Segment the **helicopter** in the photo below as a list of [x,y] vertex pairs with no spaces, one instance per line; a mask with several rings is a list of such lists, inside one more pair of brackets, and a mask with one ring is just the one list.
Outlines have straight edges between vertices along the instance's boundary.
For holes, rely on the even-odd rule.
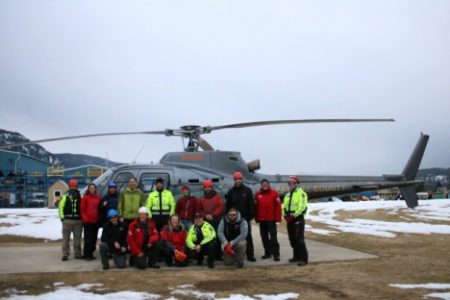
[[[188,141],[183,152],[170,152],[164,155],[158,164],[125,164],[108,170],[94,181],[101,195],[106,194],[109,181],[114,181],[121,192],[125,189],[130,178],[135,177],[138,181],[139,188],[145,193],[150,193],[154,188],[156,179],[162,178],[167,188],[178,198],[181,194],[181,186],[188,185],[194,195],[199,196],[204,192],[202,184],[205,179],[211,179],[216,189],[222,196],[235,184],[231,175],[235,172],[242,172],[246,184],[255,192],[259,189],[259,185],[262,179],[270,180],[272,188],[283,194],[288,191],[287,181],[290,175],[277,175],[262,174],[257,172],[262,167],[259,159],[246,162],[238,151],[221,151],[217,150],[201,136],[218,130],[289,124],[340,123],[381,122],[393,122],[395,119],[301,119],[299,120],[277,120],[240,123],[217,126],[205,126],[191,125],[183,126],[178,129],[169,129],[157,131],[117,132],[70,136],[37,140],[14,144],[0,145],[0,149],[40,143],[104,136],[133,135],[164,135],[169,137],[176,136]],[[418,198],[416,194],[416,186],[424,182],[415,179],[430,136],[422,133],[413,151],[401,174],[376,176],[338,176],[298,175],[301,186],[307,193],[310,199],[329,197],[395,187],[399,187],[408,207],[413,208],[418,205]]]

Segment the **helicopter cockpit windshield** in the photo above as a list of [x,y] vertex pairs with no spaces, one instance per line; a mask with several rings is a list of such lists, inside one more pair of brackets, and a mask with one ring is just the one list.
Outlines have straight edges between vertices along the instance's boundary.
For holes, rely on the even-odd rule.
[[[114,172],[110,169],[109,169],[105,172],[99,177],[93,181],[94,185],[95,183],[97,187],[97,191],[98,191],[100,195],[103,195],[106,191],[108,184],[111,179]],[[86,188],[84,188],[81,192],[83,195],[86,191]]]

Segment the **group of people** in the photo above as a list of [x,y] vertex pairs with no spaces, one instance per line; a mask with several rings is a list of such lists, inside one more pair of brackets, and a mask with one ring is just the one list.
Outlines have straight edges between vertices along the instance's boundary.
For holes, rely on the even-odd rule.
[[[103,227],[99,249],[103,269],[109,269],[110,258],[117,268],[125,268],[129,254],[128,264],[139,269],[153,268],[158,269],[160,261],[164,261],[167,266],[186,267],[191,263],[202,265],[206,256],[208,268],[214,268],[216,260],[222,260],[226,266],[243,267],[245,258],[251,262],[255,262],[251,225],[252,219],[258,223],[265,254],[260,258],[280,261],[280,247],[277,237],[277,222],[286,221],[290,244],[293,250],[293,257],[288,261],[303,266],[308,263],[308,254],[304,239],[305,222],[304,218],[308,205],[308,195],[300,188],[298,178],[293,176],[289,178],[289,190],[282,202],[277,191],[272,189],[268,180],[263,179],[255,196],[250,188],[243,183],[243,175],[239,172],[233,173],[234,185],[225,196],[225,201],[215,189],[211,180],[203,181],[204,194],[199,199],[192,194],[189,187],[185,185],[181,188],[183,194],[176,202],[171,192],[165,188],[164,179],[158,178],[155,182],[156,189],[147,196],[138,188],[137,178],[130,178],[126,189],[119,194],[116,183],[109,182],[107,194],[102,198],[98,195],[96,184],[89,184],[85,196],[80,194],[77,181],[73,179],[68,182],[69,190],[62,198],[58,206],[59,213],[63,229],[62,261],[67,261],[70,254],[70,237],[73,233],[75,259],[93,260],[96,247],[99,227]],[[84,230],[84,242],[83,253],[81,247],[81,237]]]

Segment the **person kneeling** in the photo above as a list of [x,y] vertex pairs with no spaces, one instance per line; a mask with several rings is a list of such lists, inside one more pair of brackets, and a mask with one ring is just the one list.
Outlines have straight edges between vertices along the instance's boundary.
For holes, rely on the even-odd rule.
[[160,267],[157,263],[160,251],[159,236],[154,223],[153,220],[148,217],[148,211],[146,207],[141,207],[138,212],[138,218],[129,225],[127,241],[130,248],[131,256],[131,260],[138,269],[146,269],[147,265],[151,268],[159,269]]
[[187,249],[189,256],[197,261],[197,265],[202,265],[205,254],[208,256],[207,260],[209,268],[214,268],[215,251],[216,243],[215,244],[216,234],[214,228],[208,223],[204,221],[200,213],[195,214],[194,223],[190,228],[186,239],[186,243]]
[[222,245],[224,249],[224,264],[227,266],[236,265],[237,268],[242,268],[244,264],[244,257],[246,253],[247,244],[246,239],[248,232],[248,224],[245,219],[241,218],[240,214],[237,209],[231,208],[226,216],[222,220],[219,225],[218,230],[218,235]]
[[112,254],[114,263],[117,268],[125,268],[126,264],[126,254],[127,250],[126,239],[127,232],[126,227],[124,223],[118,220],[118,214],[116,210],[110,209],[107,213],[108,220],[105,224],[102,232],[100,248],[100,252],[103,269],[105,270],[109,269],[109,258]]
[[178,215],[172,215],[169,220],[168,225],[164,226],[161,232],[161,244],[163,249],[165,260],[166,265],[170,267],[174,265],[177,267],[186,267],[188,264],[188,258],[185,252],[185,243],[187,234],[182,224]]

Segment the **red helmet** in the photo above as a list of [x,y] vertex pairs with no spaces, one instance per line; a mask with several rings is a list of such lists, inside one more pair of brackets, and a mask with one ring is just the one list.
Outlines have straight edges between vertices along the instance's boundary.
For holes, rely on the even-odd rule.
[[77,180],[73,179],[72,179],[68,181],[68,186],[71,187],[78,187],[78,183]]
[[206,188],[208,187],[211,188],[213,187],[213,183],[212,180],[208,179],[203,182],[203,187]]
[[235,172],[233,175],[234,180],[236,180],[241,179],[241,181],[243,177],[241,172]]
[[290,182],[298,184],[299,182],[299,180],[297,176],[290,176],[288,182]]
[[230,244],[227,244],[227,245],[224,250],[225,253],[231,256],[235,256],[236,254],[233,250]]

